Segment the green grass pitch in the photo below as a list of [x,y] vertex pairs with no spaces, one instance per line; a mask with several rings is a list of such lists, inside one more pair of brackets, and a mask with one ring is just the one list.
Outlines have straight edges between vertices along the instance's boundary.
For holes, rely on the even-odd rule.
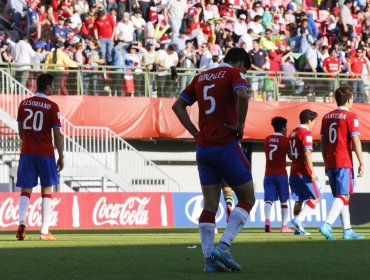
[[[48,279],[52,280],[63,279],[191,279],[302,279],[344,279],[348,280],[361,279],[370,279],[370,225],[355,228],[357,232],[364,234],[366,239],[353,241],[341,240],[341,229],[335,228],[336,241],[327,241],[318,232],[318,228],[308,228],[313,234],[309,236],[294,236],[290,234],[281,234],[277,227],[272,234],[264,233],[262,228],[244,228],[235,241],[232,247],[233,257],[242,265],[242,271],[237,273],[207,274],[203,272],[204,263],[199,238],[198,229],[136,229],[53,231],[59,237],[59,241],[38,241],[38,232],[27,232],[26,241],[16,241],[14,232],[0,232],[0,279]],[[223,230],[221,228],[216,236],[216,243],[220,238]]]

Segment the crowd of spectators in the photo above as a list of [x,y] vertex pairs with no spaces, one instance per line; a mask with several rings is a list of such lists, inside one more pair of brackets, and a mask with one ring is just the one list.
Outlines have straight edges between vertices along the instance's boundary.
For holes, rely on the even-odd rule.
[[[269,75],[262,74],[261,71],[284,71],[281,77],[281,84],[292,89],[299,96],[305,88],[310,95],[315,95],[315,83],[306,84],[294,76],[295,72],[308,72],[307,76],[315,78],[318,72],[330,73],[329,78],[341,73],[347,74],[349,79],[354,78],[355,102],[367,102],[370,72],[370,0],[321,1],[287,0],[259,1],[245,0],[53,0],[5,0],[3,16],[10,30],[18,31],[20,40],[14,43],[7,32],[1,40],[0,55],[3,62],[16,63],[16,78],[24,85],[30,77],[27,70],[36,65],[45,63],[45,69],[51,71],[80,67],[93,70],[100,65],[116,66],[115,73],[110,73],[110,80],[125,76],[127,85],[123,87],[113,83],[108,86],[113,95],[130,95],[134,91],[143,94],[144,83],[135,78],[135,91],[128,82],[133,71],[139,76],[143,68],[158,73],[156,81],[158,96],[174,96],[176,89],[183,89],[189,82],[189,77],[177,73],[190,73],[194,68],[209,69],[218,65],[229,48],[236,46],[244,48],[251,54],[254,73],[250,83],[254,99],[261,95],[264,101],[271,98]],[[99,75],[95,73],[84,73],[84,90],[91,94],[98,94],[97,87]],[[328,92],[334,89],[333,81],[329,81]],[[130,73],[121,66],[131,66]],[[63,76],[58,76],[57,82],[62,83]],[[64,65],[56,67],[51,64]]]

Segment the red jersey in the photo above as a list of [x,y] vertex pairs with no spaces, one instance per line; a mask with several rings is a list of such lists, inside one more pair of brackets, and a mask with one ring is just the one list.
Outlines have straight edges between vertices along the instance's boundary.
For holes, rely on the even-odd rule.
[[113,38],[112,37],[115,25],[115,22],[113,18],[108,14],[106,14],[104,20],[102,17],[101,19],[97,18],[95,21],[94,26],[94,30],[97,30],[99,38],[109,39]]
[[292,131],[289,137],[290,147],[290,151],[293,158],[292,163],[290,175],[311,176],[311,172],[308,167],[305,157],[304,152],[307,150],[313,150],[313,140],[312,133],[307,126],[301,124],[296,128]]
[[54,150],[52,140],[52,128],[61,128],[59,108],[57,104],[48,99],[46,95],[42,94],[37,94],[30,98],[23,100],[20,104],[18,111],[17,121],[21,124],[23,130],[22,139],[21,155],[23,154],[45,156],[54,156]]
[[337,109],[330,112],[323,117],[321,129],[321,136],[325,139],[326,147],[325,163],[327,168],[353,168],[352,153],[352,136],[360,135],[359,128],[359,122],[357,116],[344,107],[338,107]]
[[238,138],[235,133],[224,125],[229,124],[233,125],[237,123],[237,116],[236,101],[237,103],[236,89],[241,88],[247,88],[247,83],[244,74],[227,64],[223,63],[217,68],[210,69],[195,76],[191,83],[181,92],[180,96],[190,105],[198,100],[199,114],[199,124],[200,134],[196,140],[197,145],[204,146],[218,146],[226,144],[233,140]]
[[286,156],[288,152],[289,146],[289,142],[287,137],[280,133],[275,133],[265,138],[264,143],[264,150],[266,158],[266,165],[265,176],[269,176],[278,175],[287,176],[286,165]]
[[[364,65],[366,65],[367,61],[366,60],[364,57],[357,57],[355,56],[350,58],[350,66],[352,73],[360,75],[362,74]],[[352,78],[354,78],[353,75]]]
[[[339,71],[341,68],[341,62],[339,58],[335,58],[329,57],[323,61],[323,66],[326,71],[330,73],[334,73]],[[329,76],[332,77],[334,76]]]

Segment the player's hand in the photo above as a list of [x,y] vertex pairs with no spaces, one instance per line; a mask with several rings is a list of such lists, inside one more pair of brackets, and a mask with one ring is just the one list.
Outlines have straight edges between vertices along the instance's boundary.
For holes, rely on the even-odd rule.
[[60,172],[64,167],[64,158],[59,158],[57,162],[57,171]]
[[311,175],[311,180],[312,182],[316,182],[318,177],[316,175],[313,171]]
[[245,125],[243,124],[239,124],[237,123],[236,125],[232,125],[224,124],[225,126],[237,134],[238,137],[242,138],[242,137],[244,133],[244,129]]
[[358,173],[357,177],[362,177],[364,173],[365,169],[363,164],[360,164],[359,168],[358,169]]

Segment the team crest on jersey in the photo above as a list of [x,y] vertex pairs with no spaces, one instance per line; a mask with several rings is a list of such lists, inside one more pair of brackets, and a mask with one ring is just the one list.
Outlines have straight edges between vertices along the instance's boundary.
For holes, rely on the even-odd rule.
[[311,143],[312,141],[312,136],[306,136],[306,142]]

